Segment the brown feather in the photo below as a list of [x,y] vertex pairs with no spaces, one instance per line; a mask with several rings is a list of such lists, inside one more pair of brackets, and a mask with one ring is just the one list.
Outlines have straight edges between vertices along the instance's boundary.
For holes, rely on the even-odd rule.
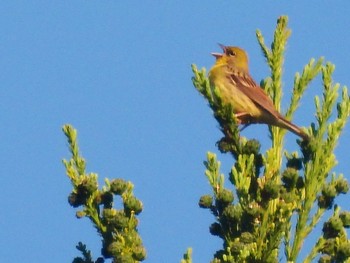
[[267,124],[278,126],[278,127],[287,129],[305,140],[309,140],[309,136],[298,127],[283,117],[275,108],[272,101],[262,88],[256,84],[254,80],[248,74],[244,73],[240,74],[238,72],[234,72],[230,75],[230,80],[234,83],[237,88],[254,102],[261,110],[267,112],[255,120],[259,123],[263,122]]
[[230,76],[231,80],[235,83],[237,88],[248,97],[261,109],[268,112],[277,119],[281,116],[275,108],[271,99],[270,98],[261,87],[257,85],[253,79],[247,74],[243,73],[244,74],[238,74],[237,72],[233,72]]

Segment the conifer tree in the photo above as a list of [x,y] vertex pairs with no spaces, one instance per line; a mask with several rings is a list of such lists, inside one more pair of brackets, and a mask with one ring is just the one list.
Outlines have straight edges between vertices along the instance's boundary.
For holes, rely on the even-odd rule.
[[[270,126],[271,147],[261,154],[259,141],[241,136],[232,107],[224,104],[218,89],[211,87],[205,69],[198,70],[196,66],[192,65],[194,75],[193,84],[208,102],[224,134],[217,144],[221,153],[231,153],[235,161],[228,177],[230,185],[224,184],[225,177],[220,171],[220,163],[214,153],[208,152],[205,164],[206,169],[205,173],[212,188],[212,193],[201,196],[199,206],[209,210],[214,216],[215,221],[210,227],[210,233],[223,239],[223,247],[216,252],[212,262],[258,262],[265,263],[280,262],[300,262],[299,254],[305,240],[312,232],[327,210],[333,209],[333,215],[324,222],[322,233],[303,262],[310,262],[318,257],[318,262],[342,262],[349,261],[350,253],[350,244],[345,229],[349,227],[350,213],[342,210],[333,202],[337,196],[348,192],[349,186],[343,175],[332,171],[337,163],[334,150],[350,113],[350,102],[346,87],[341,88],[341,98],[338,98],[340,85],[333,82],[332,75],[335,66],[321,58],[317,60],[311,59],[302,72],[295,75],[291,101],[285,115],[287,119],[291,119],[297,108],[300,100],[312,80],[320,74],[322,77],[323,93],[322,97],[315,96],[316,120],[308,128],[308,132],[311,136],[311,141],[298,141],[298,151],[288,152],[283,147],[286,130]],[[273,41],[270,49],[265,43],[262,34],[258,29],[256,33],[258,41],[271,72],[271,76],[262,81],[261,85],[273,100],[275,107],[279,109],[282,96],[282,77],[285,47],[291,31],[287,26],[287,17],[283,16],[278,19]],[[335,114],[335,119],[330,121]],[[283,250],[284,256],[280,255]]]
[[[219,91],[210,85],[205,68],[200,70],[192,64],[194,86],[207,101],[225,136],[216,143],[221,153],[231,154],[234,162],[230,173],[226,176],[220,172],[220,162],[214,153],[208,151],[205,163],[205,174],[213,191],[199,198],[199,206],[209,211],[215,218],[209,229],[210,234],[222,239],[222,247],[217,249],[213,256],[212,263],[227,262],[251,262],[262,263],[285,262],[350,262],[350,244],[346,231],[350,224],[350,212],[342,210],[335,202],[337,196],[348,192],[349,186],[343,175],[335,173],[333,169],[337,163],[334,150],[350,113],[350,101],[346,87],[342,87],[332,79],[334,65],[321,59],[311,59],[301,72],[295,74],[294,83],[290,104],[285,113],[285,117],[290,120],[298,108],[300,100],[313,79],[321,75],[323,95],[315,97],[316,119],[307,129],[312,138],[308,141],[297,141],[295,151],[291,152],[284,149],[284,138],[286,131],[277,127],[269,127],[271,147],[262,153],[258,139],[248,139],[241,135],[232,107],[223,103]],[[139,236],[137,215],[142,211],[143,203],[134,196],[132,183],[121,179],[105,180],[105,186],[99,188],[96,173],[87,173],[85,159],[80,155],[77,140],[77,131],[70,125],[64,125],[63,130],[67,138],[72,157],[64,162],[67,174],[72,183],[73,189],[68,198],[69,205],[80,209],[76,214],[77,218],[88,218],[96,229],[102,240],[101,256],[94,260],[91,253],[83,243],[78,243],[77,248],[83,255],[74,259],[73,263],[101,263],[108,259],[115,263],[141,262],[146,258],[146,251]],[[260,30],[256,32],[258,42],[272,75],[262,81],[261,85],[272,99],[277,109],[281,109],[283,68],[285,47],[291,31],[287,26],[287,17],[283,16],[278,19],[271,48],[266,45]],[[306,239],[311,235],[316,235],[317,239],[304,259],[300,259],[300,252]],[[189,247],[180,263],[192,263],[192,250]],[[114,208],[114,198],[121,198],[123,205],[121,209]],[[323,224],[322,234],[313,231],[318,224]],[[334,211],[330,217],[326,218],[325,213],[328,209]]]

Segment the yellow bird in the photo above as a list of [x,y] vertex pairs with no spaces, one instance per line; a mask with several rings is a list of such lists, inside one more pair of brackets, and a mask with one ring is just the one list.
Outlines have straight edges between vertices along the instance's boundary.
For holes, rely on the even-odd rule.
[[271,99],[258,84],[257,85],[250,75],[248,65],[248,57],[245,51],[238,47],[226,46],[219,44],[223,50],[223,54],[217,53],[211,53],[216,57],[216,62],[209,72],[209,80],[220,92],[224,104],[231,104],[234,112],[240,124],[263,123],[270,125],[277,126],[288,130],[299,136],[304,140],[309,140],[309,136],[297,126],[284,118],[275,108]]

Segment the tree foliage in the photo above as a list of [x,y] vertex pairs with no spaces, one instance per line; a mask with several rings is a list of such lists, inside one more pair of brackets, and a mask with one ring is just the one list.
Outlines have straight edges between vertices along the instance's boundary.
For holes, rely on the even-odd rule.
[[[69,148],[72,155],[71,160],[63,160],[66,172],[72,183],[73,189],[68,198],[69,204],[75,208],[82,208],[76,214],[77,218],[88,218],[96,229],[102,240],[101,256],[94,261],[89,250],[80,242],[76,248],[83,253],[83,257],[78,257],[74,259],[73,263],[103,263],[105,259],[112,258],[114,263],[120,263],[139,262],[144,260],[146,256],[146,251],[137,230],[138,222],[136,216],[142,212],[143,206],[141,202],[133,194],[133,184],[122,179],[115,179],[111,181],[105,179],[105,186],[99,189],[97,181],[98,177],[96,173],[86,173],[86,160],[80,155],[77,140],[77,131],[70,125],[64,125],[63,130],[68,140]],[[124,208],[118,209],[114,208],[114,197],[120,197]]]
[[[290,105],[286,112],[286,118],[291,119],[297,108],[300,100],[311,81],[318,75],[322,75],[323,97],[315,96],[316,119],[307,130],[312,136],[310,142],[298,141],[299,152],[287,152],[283,147],[285,130],[270,125],[271,147],[264,153],[260,153],[260,143],[254,139],[250,140],[241,136],[231,107],[222,103],[219,91],[210,85],[205,69],[198,70],[196,66],[192,65],[194,75],[193,84],[208,102],[224,134],[217,144],[220,151],[224,153],[231,153],[235,161],[229,176],[230,186],[224,185],[224,175],[220,173],[220,163],[214,153],[208,153],[205,163],[206,175],[213,190],[212,194],[201,196],[199,203],[200,207],[208,209],[215,217],[215,221],[210,227],[210,233],[223,239],[223,248],[217,251],[212,262],[279,262],[281,248],[283,248],[286,262],[296,262],[304,241],[310,234],[327,210],[334,209],[333,215],[324,223],[323,232],[303,262],[309,262],[319,256],[319,262],[343,262],[350,257],[350,245],[345,229],[349,226],[348,221],[350,213],[333,204],[337,195],[347,193],[349,186],[343,175],[331,171],[337,163],[334,153],[336,145],[350,113],[350,102],[346,86],[341,89],[341,99],[338,98],[340,85],[333,82],[332,75],[335,66],[321,58],[316,61],[312,59],[304,68],[302,72],[295,75],[294,84]],[[270,48],[266,46],[261,31],[256,31],[257,38],[271,72],[271,76],[262,81],[262,86],[271,97],[277,109],[279,109],[282,96],[282,77],[285,47],[291,31],[287,26],[287,17],[283,16],[278,19],[273,41]]]
[[[241,136],[232,108],[222,102],[219,91],[210,85],[205,68],[200,70],[192,64],[194,86],[204,96],[221,128],[224,135],[217,143],[218,149],[223,153],[230,153],[234,159],[231,171],[227,177],[220,172],[220,162],[214,153],[208,152],[205,164],[205,174],[213,191],[199,198],[199,206],[209,211],[214,217],[214,221],[209,228],[211,234],[222,239],[223,245],[214,254],[211,263],[226,262],[258,262],[262,263],[285,262],[301,262],[300,254],[304,241],[310,236],[317,225],[323,223],[322,232],[302,262],[350,262],[350,244],[346,230],[350,225],[350,212],[341,210],[335,203],[336,196],[348,193],[349,186],[343,175],[335,173],[333,169],[337,163],[334,150],[350,113],[350,100],[345,86],[340,90],[339,83],[334,83],[332,77],[334,65],[321,59],[311,59],[300,73],[295,73],[294,84],[290,104],[285,113],[286,118],[290,120],[298,108],[300,100],[313,79],[320,75],[322,79],[323,95],[315,97],[316,119],[307,129],[311,137],[310,141],[297,141],[297,150],[289,153],[284,147],[284,138],[286,131],[277,127],[270,126],[271,147],[262,153],[259,141]],[[138,223],[137,216],[142,210],[142,203],[133,194],[133,184],[122,179],[105,180],[105,186],[99,188],[96,173],[87,173],[85,159],[80,155],[77,140],[77,131],[70,125],[64,125],[63,130],[67,138],[72,158],[63,161],[73,188],[68,200],[70,205],[80,209],[76,214],[77,218],[88,218],[96,229],[102,240],[101,256],[93,260],[91,253],[82,242],[76,246],[83,256],[73,259],[74,263],[101,263],[110,258],[115,263],[139,262],[145,260],[146,252],[137,229]],[[291,32],[287,25],[287,17],[283,16],[278,19],[273,41],[270,48],[265,43],[262,33],[258,29],[256,33],[258,42],[272,75],[262,81],[261,85],[272,99],[277,109],[281,108],[284,55],[286,44]],[[182,263],[191,263],[192,248],[183,255]],[[118,209],[113,206],[115,197],[121,198],[123,207]],[[326,210],[334,210],[330,218],[325,218]],[[230,182],[225,184],[225,177]]]

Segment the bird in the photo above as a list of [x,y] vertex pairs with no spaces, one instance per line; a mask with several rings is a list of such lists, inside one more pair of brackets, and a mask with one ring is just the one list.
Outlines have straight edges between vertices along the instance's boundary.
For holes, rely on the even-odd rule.
[[223,103],[231,105],[239,124],[249,125],[255,123],[261,123],[276,126],[290,131],[300,137],[305,141],[309,141],[310,137],[299,127],[289,121],[277,111],[271,99],[259,85],[254,81],[249,72],[249,68],[248,55],[242,48],[234,46],[226,46],[219,44],[224,53],[212,53],[216,60],[215,64],[213,65],[208,74],[209,81],[212,86],[219,90],[220,96]]

